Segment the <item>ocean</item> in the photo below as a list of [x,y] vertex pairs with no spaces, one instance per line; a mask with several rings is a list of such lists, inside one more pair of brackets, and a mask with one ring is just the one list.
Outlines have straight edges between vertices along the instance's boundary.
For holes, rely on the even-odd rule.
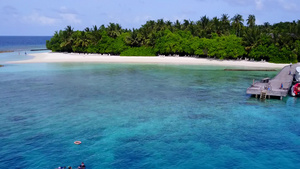
[[52,36],[0,36],[0,51],[14,51],[12,52],[6,53],[4,54],[0,53],[0,64],[6,61],[29,59],[31,58],[28,54],[37,52],[33,51],[30,50],[37,50],[46,49],[46,40],[50,40]]
[[[86,163],[87,169],[110,168],[120,169],[125,168],[157,168],[172,169],[251,168],[267,169],[271,168],[284,169],[300,169],[300,99],[288,96],[282,100],[273,99],[261,101],[246,94],[246,90],[251,84],[253,79],[261,79],[267,77],[274,77],[278,72],[245,71],[237,72],[223,71],[227,67],[205,66],[132,64],[65,63],[40,63],[38,64],[5,64],[0,69],[0,86],[1,90],[0,99],[1,106],[0,113],[0,139],[1,143],[0,154],[0,167],[5,168],[46,168],[53,169],[59,166],[71,166],[75,169],[82,162]],[[20,59],[18,52],[0,54],[0,58]],[[24,44],[21,49],[28,51],[31,47]],[[77,140],[81,141],[80,146],[73,143]]]

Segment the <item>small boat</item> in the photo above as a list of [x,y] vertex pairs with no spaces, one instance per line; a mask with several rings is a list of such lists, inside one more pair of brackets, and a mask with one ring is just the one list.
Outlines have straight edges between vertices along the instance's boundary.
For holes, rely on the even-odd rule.
[[297,83],[291,87],[291,95],[294,96],[300,96],[300,83]]

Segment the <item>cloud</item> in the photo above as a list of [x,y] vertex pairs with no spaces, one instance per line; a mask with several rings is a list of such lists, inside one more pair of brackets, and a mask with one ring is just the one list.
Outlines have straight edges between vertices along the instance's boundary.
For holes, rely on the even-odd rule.
[[76,15],[79,13],[74,10],[72,10],[64,6],[63,6],[58,9],[60,10],[55,10],[56,12],[66,14],[76,14]]
[[4,6],[2,9],[2,13],[6,15],[15,16],[19,15],[18,14],[18,13],[17,9],[11,6]]
[[82,20],[78,19],[76,14],[66,13],[62,13],[60,14],[59,14],[62,19],[63,22],[66,22],[72,24],[79,24],[82,22],[80,21]]
[[80,24],[82,22],[79,18],[78,20],[78,13],[76,11],[68,9],[67,7],[63,6],[58,10],[57,9],[58,14],[60,17],[62,21],[62,22],[66,22],[70,24]]
[[221,0],[224,1],[232,5],[242,5],[243,6],[248,5],[253,3],[253,0]]
[[255,0],[256,9],[261,10],[263,7],[263,0]]
[[22,18],[23,22],[28,23],[33,23],[43,25],[53,25],[57,23],[58,23],[58,19],[53,18],[45,16],[42,15],[37,12],[34,12],[33,14],[26,16],[25,16]]
[[297,5],[295,0],[278,0],[279,3],[283,8],[284,9],[288,11],[296,11],[300,10],[298,8],[299,3],[298,1],[298,5]]
[[285,10],[288,11],[299,11],[299,4],[300,6],[299,0],[219,0],[227,3],[231,5],[244,6],[250,6],[254,5],[256,10],[261,10],[266,6],[277,4]]
[[266,0],[221,0],[219,1],[223,1],[231,5],[244,6],[255,6],[255,7],[257,10],[261,10],[264,6],[264,1]]
[[60,10],[55,10],[55,12],[53,13],[51,13],[51,18],[50,16],[46,16],[42,14],[42,10],[38,10],[36,9],[33,13],[26,16],[21,17],[22,22],[49,26],[57,25],[62,23],[67,24],[81,24],[81,20],[76,16],[78,16],[76,12],[68,10],[67,8],[63,7],[61,7]]
[[11,23],[16,22],[14,21],[19,20],[19,12],[15,7],[11,6],[6,6],[2,7],[0,12],[1,16],[0,14],[0,19],[4,22]]
[[136,23],[141,23],[145,22],[149,20],[151,20],[152,17],[147,15],[148,16],[137,16],[132,20]]

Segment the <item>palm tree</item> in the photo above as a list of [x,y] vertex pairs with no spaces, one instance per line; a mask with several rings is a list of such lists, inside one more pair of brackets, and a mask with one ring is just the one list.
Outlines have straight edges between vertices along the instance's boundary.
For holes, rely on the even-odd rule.
[[202,17],[201,18],[200,20],[202,28],[204,30],[206,30],[208,26],[210,21],[208,17],[206,15]]
[[90,32],[90,29],[91,28],[87,27],[83,30],[86,32]]
[[181,28],[181,24],[177,19],[174,24],[174,26],[176,30],[180,30]]
[[236,33],[237,37],[239,35],[240,37],[240,33],[243,26],[243,24],[244,18],[243,20],[242,15],[238,14],[237,14],[231,19],[232,21],[232,26],[236,29]]
[[87,33],[86,35],[87,37],[93,45],[95,45],[99,42],[97,41],[100,41],[102,37],[100,29],[97,29],[99,28],[95,25],[94,24],[93,28],[90,29],[90,32],[85,32]]
[[246,28],[246,29],[243,36],[243,40],[246,47],[246,51],[250,51],[253,48],[257,46],[261,37],[261,32],[258,27],[254,27],[252,28]]
[[[156,32],[156,26],[157,26],[154,20],[149,20],[151,21],[147,21],[146,24],[142,25],[142,26],[139,30],[138,34],[135,35],[139,35],[140,41],[141,41],[140,43],[146,46],[151,46],[153,41],[152,40]],[[135,32],[136,34],[136,30],[134,30]]]
[[198,35],[201,37],[209,37],[209,36],[211,32],[211,26],[209,18],[205,15],[206,16],[201,17],[199,21],[196,22],[197,28],[198,28],[197,32],[198,30]]
[[[292,21],[294,22],[289,23],[289,34],[295,39],[300,39],[298,38],[299,32],[299,28],[300,28],[298,24],[297,25],[296,21]],[[299,20],[298,23],[300,22]]]
[[183,22],[182,26],[182,30],[183,30],[187,29],[190,24],[190,21],[185,19]]
[[156,23],[155,28],[156,32],[160,31],[165,30],[165,23],[163,19],[158,19]]
[[298,22],[293,21],[293,23],[289,26],[291,27],[290,30],[292,27],[292,32],[291,32],[296,40],[300,40],[300,20],[296,21]]
[[73,32],[74,32],[72,27],[71,26],[67,26],[63,32],[62,43],[60,44],[60,48],[61,47],[63,51],[71,52],[72,50],[72,46],[73,40],[72,36]]
[[148,38],[151,33],[150,31],[152,31],[146,27],[143,27],[138,30],[138,34],[137,34],[140,38],[141,36],[141,43],[142,45],[146,45],[147,47],[148,43],[148,39],[150,38]]
[[101,31],[106,31],[105,25],[102,24],[99,28],[99,31],[103,32]]
[[91,32],[78,31],[73,34],[74,36],[74,45],[72,46],[73,50],[73,51],[78,52],[86,52],[86,48],[89,46],[90,42],[89,38],[86,36]]
[[67,26],[65,29],[65,33],[66,32],[68,36],[71,36],[73,32],[74,32],[72,27],[71,26]]
[[269,33],[271,26],[269,22],[265,22],[263,25],[263,30],[265,33]]
[[188,31],[191,32],[192,35],[197,36],[197,29],[195,24],[194,21],[190,21],[190,23],[187,28]]
[[255,26],[255,20],[256,22],[255,15],[249,15],[247,21],[247,25],[252,28],[253,27]]
[[139,34],[138,30],[137,29],[133,29],[132,33],[131,31],[129,35],[125,37],[125,43],[130,46],[133,47],[137,47],[141,46],[141,40],[142,40],[140,35]]
[[144,29],[148,32],[146,33],[151,33],[149,32],[154,31],[155,27],[156,24],[154,20],[149,20],[151,21],[147,21],[146,24],[142,25],[141,29]]
[[107,26],[107,31],[109,32],[107,32],[110,37],[115,38],[119,36],[120,36],[120,35],[122,31],[122,29],[120,25],[118,24],[113,23],[109,23],[108,28]]
[[167,29],[171,30],[172,33],[173,31],[172,22],[168,20],[168,21],[165,22],[165,25]]
[[93,33],[94,32],[98,31],[98,28],[95,24],[92,29]]
[[153,29],[154,29],[155,25],[156,24],[154,20],[149,20],[151,21],[148,21],[149,26]]
[[221,33],[221,23],[217,17],[214,17],[211,22],[212,22],[212,26],[213,32],[216,32],[219,36]]
[[220,21],[221,23],[221,29],[223,34],[225,34],[229,32],[230,24],[230,22],[228,14],[222,14]]
[[47,49],[49,49],[53,51],[62,51],[61,47],[62,39],[62,31],[59,31],[59,34],[58,31],[55,31],[55,32],[52,38],[50,39],[52,40],[48,40],[47,39],[46,44]]

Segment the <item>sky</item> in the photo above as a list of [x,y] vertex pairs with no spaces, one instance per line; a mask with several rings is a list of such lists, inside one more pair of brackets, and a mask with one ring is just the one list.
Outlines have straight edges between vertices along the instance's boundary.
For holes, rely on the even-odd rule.
[[230,18],[237,14],[242,15],[245,22],[250,14],[255,15],[256,19],[256,24],[261,24],[268,22],[272,24],[276,23],[289,21],[290,22],[300,20],[300,0],[0,0],[0,36],[51,36],[55,32],[63,29],[70,25],[76,30],[83,30],[87,27],[106,25],[110,23],[118,23],[124,28],[132,29],[133,28],[138,28],[149,20],[155,20],[160,19],[169,20],[173,22],[177,20],[182,21],[185,19],[193,21],[198,21],[201,17],[205,15],[211,19],[214,17],[220,18],[222,14],[228,14]]

